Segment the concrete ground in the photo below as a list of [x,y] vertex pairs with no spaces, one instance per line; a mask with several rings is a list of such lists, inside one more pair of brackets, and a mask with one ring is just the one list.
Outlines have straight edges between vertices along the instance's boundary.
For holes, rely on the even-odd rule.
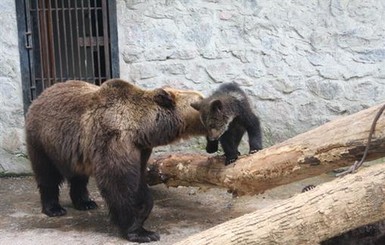
[[19,175],[29,174],[32,173],[32,170],[29,162],[25,155],[21,153],[19,154],[13,154],[6,151],[0,148],[0,176],[12,174]]
[[[51,245],[122,244],[133,244],[120,237],[118,229],[109,222],[107,206],[98,191],[94,179],[90,179],[89,189],[91,196],[99,205],[99,209],[88,211],[79,211],[74,209],[70,200],[67,185],[62,186],[60,199],[61,203],[67,210],[67,215],[60,217],[51,218],[41,213],[39,194],[33,176],[23,177],[0,177],[0,245],[34,245],[47,244]],[[334,179],[334,174],[330,173],[296,182],[269,190],[262,194],[251,196],[244,196],[235,198],[224,189],[215,188],[204,190],[193,187],[166,188],[163,184],[151,187],[154,198],[154,207],[149,218],[145,223],[145,228],[159,232],[162,240],[150,244],[157,245],[168,245],[180,241],[189,236],[202,231],[229,220],[279,202],[300,193],[303,188],[310,184],[318,185]],[[321,245],[356,245],[385,244],[385,220],[355,229],[321,243]],[[18,174],[32,173],[22,168],[17,168]],[[380,159],[369,164],[374,164],[385,159]],[[20,166],[26,165],[21,160]],[[20,155],[19,160],[24,158]]]
[[[99,205],[98,209],[90,211],[80,211],[73,209],[69,198],[67,185],[63,185],[61,192],[61,203],[67,210],[67,216],[52,218],[42,215],[38,192],[34,179],[30,177],[6,177],[0,178],[0,244],[5,245],[28,244],[83,244],[128,244],[128,242],[120,237],[117,229],[109,222],[107,208],[96,187],[95,182],[92,178],[89,187],[91,195]],[[273,189],[259,195],[234,198],[223,189],[210,189],[205,191],[190,187],[168,188],[163,185],[151,187],[154,197],[154,209],[145,224],[146,228],[160,233],[161,241],[150,243],[162,245],[170,244],[223,222],[275,203],[301,192],[302,188],[308,184],[317,184],[334,178],[328,175],[323,175],[316,178],[309,179]]]

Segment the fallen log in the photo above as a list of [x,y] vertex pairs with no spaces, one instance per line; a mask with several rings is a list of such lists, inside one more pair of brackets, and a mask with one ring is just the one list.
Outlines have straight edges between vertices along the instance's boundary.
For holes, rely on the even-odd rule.
[[[172,187],[181,186],[212,186],[223,187],[238,195],[259,193],[271,188],[321,174],[337,168],[351,165],[355,160],[360,159],[363,154],[373,119],[382,105],[377,105],[348,116],[339,118],[273,146],[262,150],[254,154],[242,157],[233,164],[225,166],[223,157],[212,157],[206,154],[176,154],[152,159],[149,163],[148,182],[151,185],[162,183]],[[385,156],[385,122],[383,114],[377,124],[375,134],[372,139],[366,160],[373,160]]]
[[228,244],[315,244],[355,228],[385,219],[385,162],[361,170],[354,174],[325,183],[307,192],[296,195],[277,204],[234,219],[192,236],[176,244],[217,244],[221,245]]

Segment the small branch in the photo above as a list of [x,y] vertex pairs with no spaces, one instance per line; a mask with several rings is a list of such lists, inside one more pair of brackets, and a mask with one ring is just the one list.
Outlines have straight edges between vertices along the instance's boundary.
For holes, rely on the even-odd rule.
[[337,174],[337,176],[343,176],[350,173],[354,173],[357,169],[361,167],[364,161],[366,160],[367,154],[368,153],[371,142],[372,137],[376,127],[377,122],[380,117],[385,109],[385,105],[383,105],[377,113],[372,123],[367,142],[364,153],[360,161],[355,161],[353,165],[342,173]]

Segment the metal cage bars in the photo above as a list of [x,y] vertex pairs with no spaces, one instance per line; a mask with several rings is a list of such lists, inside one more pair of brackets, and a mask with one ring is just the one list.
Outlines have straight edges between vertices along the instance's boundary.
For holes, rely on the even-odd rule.
[[[57,82],[61,82],[71,79],[83,80],[99,85],[104,81],[112,77],[118,76],[116,68],[112,68],[111,56],[110,25],[109,4],[107,0],[25,0],[25,21],[27,22],[25,36],[26,41],[25,47],[28,51],[30,69],[30,100],[34,99],[46,88]],[[113,69],[116,74],[111,74]],[[116,24],[116,15],[115,18],[114,24]],[[116,53],[112,56],[117,57]]]

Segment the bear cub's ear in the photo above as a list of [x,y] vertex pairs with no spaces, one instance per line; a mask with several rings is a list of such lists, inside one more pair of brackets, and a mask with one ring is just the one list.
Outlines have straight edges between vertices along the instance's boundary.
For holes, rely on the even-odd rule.
[[155,92],[154,98],[154,101],[159,105],[166,108],[171,108],[175,107],[176,101],[175,103],[175,98],[174,94],[167,92],[163,89],[157,89],[153,91]]
[[200,110],[202,103],[203,102],[194,102],[189,105],[195,109],[195,110],[200,111]]
[[221,100],[217,99],[218,100],[214,100],[210,102],[210,110],[213,112],[218,112],[222,111],[223,107],[223,104]]

